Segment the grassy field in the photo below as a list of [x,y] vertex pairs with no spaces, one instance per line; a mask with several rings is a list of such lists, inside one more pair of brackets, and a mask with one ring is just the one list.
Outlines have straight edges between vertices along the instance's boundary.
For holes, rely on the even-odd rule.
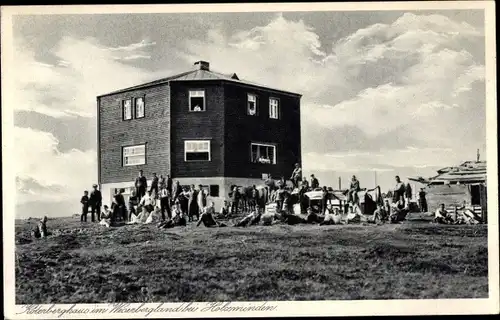
[[485,225],[469,226],[436,225],[407,222],[397,225],[290,226],[281,224],[270,227],[259,226],[240,229],[231,227],[212,229],[190,225],[184,228],[160,230],[150,225],[131,225],[107,229],[91,223],[82,224],[74,218],[48,220],[49,231],[56,234],[45,239],[29,239],[29,230],[36,222],[16,221],[16,304],[65,303],[220,301],[285,300],[400,299],[439,298],[479,298],[488,296],[487,247],[487,230]]

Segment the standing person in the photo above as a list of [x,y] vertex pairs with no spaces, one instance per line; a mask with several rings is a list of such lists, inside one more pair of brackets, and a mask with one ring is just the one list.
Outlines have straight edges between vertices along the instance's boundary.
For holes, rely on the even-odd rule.
[[317,178],[316,178],[314,174],[311,174],[311,181],[310,186],[312,190],[319,188],[319,182]]
[[305,192],[309,191],[309,183],[306,177],[304,177],[301,183],[302,186],[305,190]]
[[159,195],[160,197],[160,206],[162,219],[164,222],[165,218],[165,211],[167,211],[167,214],[169,219],[171,218],[170,201],[170,194],[165,184],[162,184]]
[[283,185],[281,184],[280,184],[278,189],[276,192],[276,202],[277,206],[276,210],[277,212],[281,212],[283,210],[283,206],[285,198],[285,192],[286,192]]
[[[306,195],[304,194],[308,191],[307,189],[307,185],[303,183],[302,182],[299,191],[299,199],[300,209],[301,213],[305,213],[307,209],[306,199]],[[306,182],[308,181],[306,180],[305,180]]]
[[172,200],[175,204],[175,202],[178,198],[181,193],[182,195],[183,190],[182,186],[181,186],[179,181],[176,181],[173,187],[172,196]]
[[295,168],[292,173],[291,177],[292,183],[293,181],[294,188],[299,188],[299,183],[302,179],[302,170],[298,162],[295,165]]
[[169,174],[167,174],[166,177],[166,183],[167,189],[172,196],[173,188],[173,181]]
[[85,190],[80,202],[81,202],[82,206],[81,221],[82,222],[87,222],[87,216],[89,209],[89,201],[88,192],[89,191]]
[[122,221],[126,221],[127,217],[125,204],[125,200],[122,194],[123,190],[124,189],[118,189],[116,194],[114,196],[112,210],[113,211],[112,218],[112,222],[115,222],[118,218],[124,220]]
[[405,189],[406,191],[405,185],[401,180],[399,176],[395,176],[396,184],[393,191],[393,203],[394,203],[401,199],[401,196],[404,200],[405,193]]
[[139,206],[145,208],[148,213],[151,213],[154,209],[156,205],[156,202],[152,195],[152,192],[150,191],[145,195],[144,195],[140,201]]
[[176,201],[178,200],[180,204],[181,212],[182,210],[183,215],[187,216],[188,214],[189,192],[187,188],[187,187],[182,188],[179,184],[179,190],[181,191],[178,196]]
[[323,186],[322,190],[321,201],[321,214],[324,214],[325,210],[326,211],[328,196],[328,191],[326,186]]
[[253,185],[251,191],[250,190],[249,208],[251,211],[256,210],[257,202],[259,194],[257,189],[255,185]]
[[143,170],[140,170],[139,172],[139,176],[137,177],[135,181],[135,185],[137,193],[137,196],[141,199],[146,195],[147,185],[147,180],[145,176],[143,174]]
[[128,209],[129,214],[128,217],[128,221],[132,221],[132,214],[137,215],[136,208],[138,206],[140,199],[138,198],[136,190],[132,190],[131,195],[129,198]]
[[428,210],[426,198],[426,193],[424,190],[424,188],[421,188],[419,192],[419,204],[420,212],[427,212]]
[[89,204],[91,208],[91,222],[95,222],[97,216],[97,221],[100,221],[100,217],[102,200],[102,195],[98,188],[97,184],[93,184],[93,190],[90,195],[89,200]]
[[194,219],[195,215],[198,221],[199,215],[199,210],[197,201],[197,197],[198,193],[196,190],[194,185],[191,185],[189,192],[188,203],[188,217],[189,221],[193,221]]
[[353,204],[358,202],[357,196],[359,191],[360,191],[360,184],[355,175],[353,175],[352,178],[348,194],[348,203],[353,203]]
[[203,189],[203,186],[200,184],[198,187],[197,201],[199,212],[199,214],[201,214],[204,207],[205,208],[207,205],[207,201],[206,194]]
[[153,176],[151,185],[150,190],[152,193],[153,197],[157,198],[159,193],[159,180],[156,173],[153,173]]
[[166,180],[164,176],[162,175],[160,175],[159,182],[159,189],[161,189],[162,185],[165,185],[166,184]]
[[231,199],[231,215],[233,215],[237,214],[239,205],[240,195],[238,191],[238,187],[234,185],[229,195]]

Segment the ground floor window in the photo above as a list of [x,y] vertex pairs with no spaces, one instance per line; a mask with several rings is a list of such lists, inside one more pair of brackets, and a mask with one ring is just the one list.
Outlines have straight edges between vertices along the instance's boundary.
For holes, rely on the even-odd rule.
[[123,166],[129,166],[142,165],[146,163],[146,144],[141,144],[143,145],[139,145],[123,147],[122,151],[123,157]]
[[275,145],[267,144],[255,143],[251,143],[251,160],[253,163],[276,164],[276,147]]
[[211,161],[210,146],[210,140],[189,140],[184,142],[185,157],[185,161]]

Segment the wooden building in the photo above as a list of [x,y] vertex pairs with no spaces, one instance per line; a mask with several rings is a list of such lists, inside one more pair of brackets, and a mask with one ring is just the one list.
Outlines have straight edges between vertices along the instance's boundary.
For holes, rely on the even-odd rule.
[[439,170],[437,175],[428,179],[420,178],[410,178],[410,180],[416,181],[425,185],[425,189],[428,207],[432,211],[436,210],[442,202],[449,208],[456,206],[460,207],[464,205],[473,208],[475,212],[486,218],[487,212],[487,170],[486,161],[467,161],[456,167],[447,167]]
[[140,169],[149,180],[154,172],[159,176],[168,174],[183,185],[202,184],[216,204],[220,205],[229,192],[229,186],[234,184],[243,186],[262,184],[262,179],[270,174],[274,177],[291,175],[295,163],[301,163],[300,94],[272,88],[240,80],[236,74],[227,75],[212,71],[208,62],[197,61],[193,70],[166,78],[105,94],[97,97],[98,119],[98,178],[104,201],[110,201],[116,188],[124,188],[126,197],[130,192]]

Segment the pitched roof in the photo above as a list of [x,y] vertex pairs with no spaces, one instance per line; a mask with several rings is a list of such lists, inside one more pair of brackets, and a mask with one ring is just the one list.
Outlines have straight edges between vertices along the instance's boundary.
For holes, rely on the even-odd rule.
[[237,73],[225,74],[208,70],[201,69],[191,70],[193,71],[184,72],[179,74],[164,78],[153,81],[130,87],[118,90],[97,96],[100,97],[118,93],[149,87],[155,85],[163,84],[172,81],[208,81],[219,80],[242,84],[271,90],[294,95],[301,96],[301,94],[274,88],[244,80],[240,80],[236,74]]
[[486,182],[487,178],[487,172],[486,161],[466,161],[458,166],[452,167],[446,167],[439,170],[437,175],[428,179],[425,179],[421,177],[409,178],[409,180],[416,181],[423,183],[429,184],[447,182],[478,182]]

